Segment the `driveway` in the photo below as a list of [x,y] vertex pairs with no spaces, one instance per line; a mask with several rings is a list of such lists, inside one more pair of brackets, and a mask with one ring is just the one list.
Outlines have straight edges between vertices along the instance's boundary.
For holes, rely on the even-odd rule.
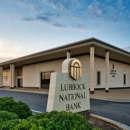
[[0,97],[14,97],[15,100],[18,101],[20,100],[28,104],[31,110],[42,111],[42,112],[46,111],[47,102],[48,98],[48,94],[38,94],[30,93],[22,92],[18,92],[10,91],[0,90]]
[[91,109],[90,112],[97,115],[111,119],[122,123],[130,126],[130,102],[118,102],[108,101],[93,99],[91,99],[90,102]]

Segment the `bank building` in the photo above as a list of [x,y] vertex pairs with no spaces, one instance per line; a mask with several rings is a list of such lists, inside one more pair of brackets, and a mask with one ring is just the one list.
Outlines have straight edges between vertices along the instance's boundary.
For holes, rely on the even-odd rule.
[[95,38],[91,38],[87,39],[68,44],[58,47],[40,52],[25,56],[4,62],[0,63],[0,87],[9,87],[11,88],[20,87],[44,89],[49,89],[50,80],[50,76],[52,72],[61,72],[62,68],[61,69],[62,62],[66,59],[71,58],[75,58],[79,60],[81,62],[82,66],[82,74],[89,74],[89,84],[90,93],[95,93],[93,92],[97,89],[104,89],[105,92],[109,92],[109,89],[116,88],[126,88],[130,87],[130,52],[128,52],[119,48],[102,41]]

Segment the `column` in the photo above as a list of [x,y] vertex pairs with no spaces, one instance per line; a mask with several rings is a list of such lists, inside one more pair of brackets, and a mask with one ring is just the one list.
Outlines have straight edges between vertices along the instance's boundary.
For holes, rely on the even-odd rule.
[[91,45],[90,48],[90,93],[93,94],[94,94],[94,82],[95,84],[94,77],[94,45]]
[[12,88],[12,64],[10,64],[10,88]]
[[71,58],[71,54],[70,51],[67,51],[67,59]]
[[15,72],[13,71],[15,71],[15,67],[14,64],[10,64],[10,88],[14,88],[14,76]]
[[109,50],[106,50],[105,57],[105,64],[106,68],[105,66],[106,70],[106,83],[105,92],[109,92]]
[[4,67],[0,66],[0,87],[3,87],[3,68]]
[[14,73],[15,68],[14,70],[14,64],[12,64],[12,88],[14,88],[14,77],[15,71]]

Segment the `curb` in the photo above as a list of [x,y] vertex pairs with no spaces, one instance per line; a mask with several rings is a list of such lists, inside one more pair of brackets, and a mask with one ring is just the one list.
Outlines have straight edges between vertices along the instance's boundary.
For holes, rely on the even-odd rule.
[[93,114],[90,114],[91,117],[99,119],[106,122],[119,128],[123,130],[130,130],[130,127],[126,125],[116,121],[103,117]]
[[22,90],[10,89],[0,89],[0,90],[7,91],[20,92],[32,93],[41,94],[48,94],[48,92],[41,92],[28,90]]
[[110,99],[105,99],[95,98],[91,98],[89,99],[93,99],[105,101],[118,102],[122,103],[125,102],[123,103],[128,102],[129,104],[130,100],[130,99],[112,99],[108,98]]

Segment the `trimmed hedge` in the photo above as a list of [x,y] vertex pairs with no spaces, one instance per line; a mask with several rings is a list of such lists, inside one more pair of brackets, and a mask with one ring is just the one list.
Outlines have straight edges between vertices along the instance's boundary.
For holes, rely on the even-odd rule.
[[[32,113],[29,108],[27,104],[26,104],[21,101],[18,102],[14,101],[12,97],[5,97],[0,99],[0,130],[99,130],[101,129],[94,128],[86,121],[82,115],[78,114],[74,114],[71,112],[67,112],[63,111],[59,112],[55,111],[42,113],[34,115],[32,115]],[[7,110],[5,111],[1,111],[2,110]],[[10,112],[7,112],[8,111]],[[22,119],[19,119],[20,118]],[[24,118],[26,119],[23,119]]]
[[10,120],[17,119],[19,119],[19,117],[14,113],[6,111],[0,111],[0,126],[1,126],[3,122]]
[[15,102],[17,101],[14,101],[13,97],[2,97],[4,98],[0,98],[0,110],[3,110],[11,112],[16,113],[20,119],[26,119],[27,117],[32,115],[32,112],[27,104],[21,101]]
[[4,122],[1,128],[3,129],[1,130],[8,130],[6,129],[13,130],[93,130],[91,125],[87,122],[84,120],[83,116],[82,116],[78,114],[74,114],[70,112],[61,111],[63,112],[51,111],[53,112],[48,112],[37,114],[33,116],[31,116],[25,120],[18,120],[8,121]]
[[27,120],[32,122],[37,125],[41,126],[45,129],[50,130],[92,130],[92,126],[87,122],[86,121],[82,115],[78,114],[73,114],[72,112],[68,112],[62,111],[60,112],[54,111],[50,112],[48,112],[37,114],[28,118]]
[[[18,124],[20,124],[18,123],[22,120],[20,119],[14,119],[12,120],[4,121],[0,126],[0,130],[14,130],[14,127]],[[18,129],[17,128],[17,130],[18,130]]]

